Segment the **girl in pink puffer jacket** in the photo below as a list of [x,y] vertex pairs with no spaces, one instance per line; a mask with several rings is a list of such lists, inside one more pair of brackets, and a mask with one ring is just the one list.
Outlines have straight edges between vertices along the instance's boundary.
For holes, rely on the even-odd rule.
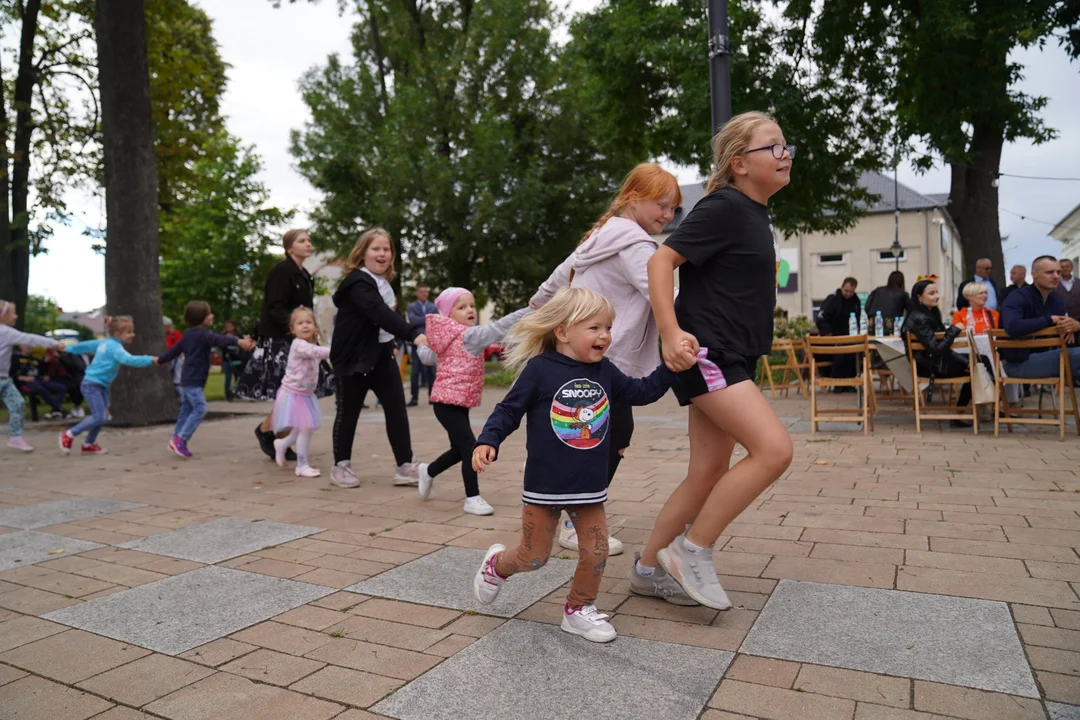
[[426,316],[426,332],[428,347],[418,347],[419,358],[426,365],[439,364],[430,398],[436,418],[447,432],[452,447],[432,463],[419,465],[419,493],[424,500],[430,496],[434,477],[460,462],[466,494],[463,511],[475,515],[491,515],[495,509],[480,496],[477,474],[472,468],[471,459],[475,438],[469,416],[469,408],[480,406],[484,379],[484,348],[500,340],[517,320],[531,312],[527,307],[488,325],[478,326],[478,315],[474,295],[464,288],[452,287],[443,291],[434,302],[440,314]]

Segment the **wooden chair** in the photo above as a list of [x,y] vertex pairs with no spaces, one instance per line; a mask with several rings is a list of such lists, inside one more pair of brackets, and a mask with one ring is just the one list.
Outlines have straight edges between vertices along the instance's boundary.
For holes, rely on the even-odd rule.
[[[962,407],[953,404],[953,389],[971,382],[974,376],[974,366],[977,361],[977,348],[968,347],[969,343],[967,336],[957,336],[952,345],[952,349],[968,348],[968,374],[964,376],[952,378],[934,378],[935,385],[950,390],[944,407],[928,405],[921,390],[922,383],[930,383],[931,377],[919,375],[914,355],[916,351],[925,351],[925,346],[918,342],[913,335],[908,333],[908,358],[911,368],[913,384],[913,401],[916,423],[917,433],[921,435],[921,420],[972,420],[974,433],[978,435],[978,409],[973,400],[968,407]],[[945,333],[935,333],[936,338],[943,338]]]
[[[862,422],[865,436],[873,429],[873,418],[876,405],[871,377],[868,335],[850,336],[819,336],[807,338],[807,354],[810,366],[810,381],[812,434],[816,433],[819,422],[829,420],[844,422]],[[835,378],[818,376],[818,370],[822,364],[816,358],[820,355],[849,355],[856,355],[859,372],[855,378]],[[853,387],[862,391],[858,408],[836,408],[822,409],[818,407],[817,391],[836,387]]]
[[[775,399],[777,390],[784,392],[784,397],[788,397],[790,389],[796,389],[805,396],[807,392],[806,384],[802,372],[803,368],[808,368],[808,364],[804,362],[800,363],[796,351],[803,348],[802,342],[789,339],[774,339],[772,345],[772,353],[784,353],[785,357],[784,365],[775,365],[770,362],[770,356],[762,356],[762,371],[759,377],[759,384],[763,392],[766,381],[768,383],[771,395]],[[773,370],[783,372],[780,383],[776,384],[773,379]]]
[[[1054,425],[1059,426],[1059,440],[1063,441],[1065,437],[1066,388],[1071,402],[1069,411],[1073,418],[1078,435],[1080,432],[1080,418],[1068,355],[1068,349],[1055,326],[1022,338],[1013,338],[1008,336],[1003,329],[988,329],[995,370],[995,418],[994,435],[998,436],[1002,415],[1010,433],[1014,424],[1031,424]],[[1012,378],[1003,376],[1000,350],[1018,349],[1032,351],[1047,351],[1051,349],[1060,349],[1058,372],[1056,376],[1044,378]],[[1056,396],[1056,418],[1045,418],[1042,408],[1025,408],[1013,406],[1005,396],[1005,388],[1009,385],[1021,385],[1026,384],[1051,386]]]

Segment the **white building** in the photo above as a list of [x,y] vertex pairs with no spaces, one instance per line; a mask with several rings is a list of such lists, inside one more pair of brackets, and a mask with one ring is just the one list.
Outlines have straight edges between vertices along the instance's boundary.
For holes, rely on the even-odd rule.
[[1062,243],[1062,249],[1059,254],[1061,259],[1069,259],[1073,261],[1074,266],[1080,265],[1080,205],[1078,205],[1050,231],[1050,236]]

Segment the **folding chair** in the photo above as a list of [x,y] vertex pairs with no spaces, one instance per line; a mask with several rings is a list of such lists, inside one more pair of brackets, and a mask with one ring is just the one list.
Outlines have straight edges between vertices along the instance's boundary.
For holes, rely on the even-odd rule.
[[[992,329],[988,331],[994,361],[996,390],[995,395],[995,420],[994,435],[998,436],[1000,423],[1004,414],[1004,421],[1011,433],[1013,424],[1030,424],[1055,425],[1059,427],[1059,440],[1063,441],[1065,437],[1066,388],[1071,402],[1069,411],[1073,418],[1078,435],[1080,432],[1080,419],[1067,348],[1056,327],[1051,327],[1022,338],[1013,338],[1008,336],[1003,329]],[[1060,348],[1058,373],[1055,377],[1039,378],[1004,378],[1000,353],[1003,350],[1019,349],[1033,351],[1046,351]],[[1056,402],[1056,418],[1045,418],[1041,405],[1038,409],[1014,407],[1005,396],[1005,388],[1009,385],[1045,385],[1053,388]],[[1029,419],[1020,418],[1035,416]]]
[[[918,342],[913,334],[908,333],[908,359],[911,366],[913,385],[913,401],[916,423],[917,433],[921,435],[921,420],[969,420],[973,422],[974,435],[978,435],[978,408],[972,400],[969,407],[963,408],[953,404],[952,389],[973,381],[978,352],[976,347],[970,347],[967,335],[957,336],[952,345],[953,349],[968,348],[968,375],[952,378],[933,378],[934,385],[950,389],[945,406],[932,406],[923,396],[921,389],[923,383],[930,383],[931,377],[919,375],[914,355],[916,351],[926,351],[925,346]],[[943,338],[945,333],[935,333],[936,338]]]
[[[873,387],[871,379],[868,335],[849,336],[816,336],[806,338],[810,371],[811,417],[812,434],[816,433],[819,422],[829,420],[844,422],[862,422],[864,435],[868,435],[873,428],[873,417],[876,407]],[[858,355],[857,361],[859,370],[855,378],[842,378],[820,377],[818,371],[820,364],[816,357],[820,355],[850,355]],[[817,394],[819,389],[824,390],[836,387],[854,387],[861,390],[858,408],[834,408],[822,409],[818,407]]]
[[[775,399],[777,390],[784,392],[784,397],[788,397],[790,389],[796,389],[805,396],[806,384],[802,374],[802,369],[807,367],[807,363],[800,363],[796,353],[796,349],[802,349],[802,343],[789,339],[774,339],[772,345],[772,353],[785,353],[784,365],[775,365],[770,362],[770,356],[762,356],[762,371],[758,381],[762,391],[768,381],[771,396]],[[780,383],[776,384],[773,379],[773,370],[782,372]]]

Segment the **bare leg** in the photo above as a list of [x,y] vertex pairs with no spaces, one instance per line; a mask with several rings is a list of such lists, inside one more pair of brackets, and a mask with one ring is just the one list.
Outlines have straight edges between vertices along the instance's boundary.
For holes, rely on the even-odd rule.
[[647,567],[657,567],[657,553],[668,545],[679,535],[683,533],[687,524],[693,523],[713,489],[729,467],[735,439],[712,423],[704,412],[692,405],[689,412],[690,457],[687,477],[670,496],[658,516],[647,545],[641,557],[641,563]]

